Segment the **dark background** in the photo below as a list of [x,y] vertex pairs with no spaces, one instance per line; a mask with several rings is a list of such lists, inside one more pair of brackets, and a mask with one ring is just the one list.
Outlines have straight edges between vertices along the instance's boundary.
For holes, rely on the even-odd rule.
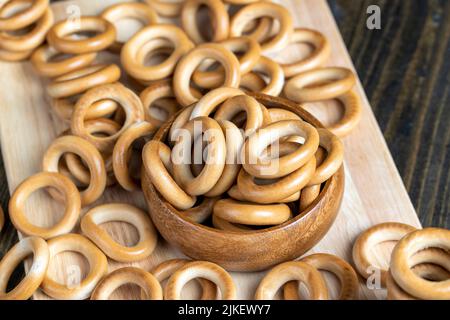
[[[329,4],[333,12],[378,121],[403,180],[423,225],[450,228],[450,99],[449,95],[450,51],[449,43],[450,35],[450,0],[328,0]],[[366,29],[367,7],[374,4],[380,6],[382,22],[381,30],[370,30]],[[0,258],[17,239],[17,235],[8,221],[0,236]],[[0,200],[6,214],[9,195],[8,188],[2,160],[0,158]]]

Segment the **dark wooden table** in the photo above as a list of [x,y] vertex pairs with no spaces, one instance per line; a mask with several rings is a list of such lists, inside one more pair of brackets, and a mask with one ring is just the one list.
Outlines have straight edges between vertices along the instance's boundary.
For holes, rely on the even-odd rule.
[[[450,62],[450,0],[328,0],[379,123],[413,203],[423,225],[450,228],[450,98],[449,94]],[[365,26],[368,15],[366,11],[369,5],[378,5],[381,10],[381,30],[370,30]],[[0,236],[0,257],[17,239],[16,232],[8,221]],[[0,201],[6,213],[9,196],[7,182],[2,162],[0,158]],[[24,271],[16,270],[17,278]]]

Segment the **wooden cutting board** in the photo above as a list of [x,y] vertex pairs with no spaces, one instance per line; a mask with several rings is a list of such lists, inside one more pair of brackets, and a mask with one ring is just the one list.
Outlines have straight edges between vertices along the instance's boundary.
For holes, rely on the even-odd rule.
[[[339,216],[330,231],[311,252],[325,252],[335,254],[351,262],[351,249],[353,241],[360,232],[377,223],[388,221],[397,221],[407,223],[420,227],[419,221],[376,121],[359,80],[357,88],[363,103],[363,111],[361,123],[344,141],[346,152],[345,159],[346,179],[345,196]],[[48,97],[45,91],[46,80],[38,77],[28,62],[17,64],[0,62],[0,139],[10,192],[12,193],[18,184],[31,175],[40,171],[42,156],[53,139],[64,129],[65,125],[51,114]],[[333,17],[325,0],[285,0],[277,1],[287,7],[294,17],[296,26],[316,29],[325,34],[331,43],[332,53],[329,65],[354,68]],[[57,256],[51,264],[49,271],[55,279],[71,284],[84,275],[88,267],[84,259],[73,253],[64,253]],[[61,205],[54,203],[45,192],[38,192],[28,202],[27,207],[30,220],[41,226],[50,226],[58,219]],[[59,20],[80,11],[84,15],[98,14],[105,7],[119,0],[78,0],[59,2],[52,6]],[[238,288],[239,298],[246,299],[252,298],[263,272],[258,273],[232,273]],[[167,259],[183,255],[160,239],[157,249],[148,259],[136,264],[147,270]],[[141,193],[128,193],[115,188],[106,192],[101,202],[128,202],[146,208]],[[109,223],[106,227],[117,241],[130,245],[137,240],[136,232],[125,223]],[[321,110],[315,113],[324,123],[332,121],[342,112],[337,105],[328,105],[317,106]],[[360,299],[385,298],[385,290],[371,290],[361,281]],[[131,286],[122,288],[115,293],[115,298],[135,298],[139,296],[137,289]],[[277,61],[291,59],[302,52],[303,48],[295,48],[283,51],[283,56],[276,56]],[[388,254],[387,248],[380,248],[376,257],[378,263],[386,266]],[[186,298],[195,293],[196,289],[192,284],[186,290]],[[34,296],[35,299],[48,299],[46,295],[38,291]],[[123,265],[110,260],[110,271]],[[332,279],[331,285],[334,297],[338,287]],[[109,55],[104,55],[104,59],[117,59]]]

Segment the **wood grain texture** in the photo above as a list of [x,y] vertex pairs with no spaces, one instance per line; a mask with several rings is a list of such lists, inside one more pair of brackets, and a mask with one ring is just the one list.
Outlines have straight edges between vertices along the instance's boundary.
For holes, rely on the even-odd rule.
[[[334,253],[350,261],[350,245],[360,231],[375,223],[389,220],[400,221],[418,225],[418,221],[384,141],[360,85],[357,86],[364,101],[364,111],[362,124],[353,135],[345,139],[346,152],[346,178],[347,184],[343,207],[331,231],[313,251]],[[46,147],[57,131],[58,124],[53,121],[48,110],[48,101],[43,90],[43,82],[33,72],[28,64],[15,66],[0,64],[0,84],[9,90],[0,90],[2,117],[0,121],[0,133],[3,153],[10,191],[27,176],[38,171],[41,157]],[[351,62],[336,27],[331,14],[324,1],[313,0],[281,1],[287,5],[301,26],[307,26],[322,30],[332,41],[333,58],[330,64],[334,65],[351,66]],[[389,50],[393,41],[385,41],[385,46],[390,46],[376,52],[364,48],[364,56],[356,58],[365,85],[374,86],[380,76],[378,69],[386,66],[386,61],[394,59],[389,71],[394,73],[401,57],[398,52]],[[331,1],[338,18],[343,16],[348,21],[353,21],[353,25],[344,32],[347,42],[355,37],[357,32],[375,32],[365,29],[365,11],[367,4],[357,8],[354,1],[347,1],[348,14],[342,11],[344,1]],[[402,82],[395,83],[398,92],[403,92],[405,99],[397,102],[400,106],[405,101],[405,110],[394,120],[379,118],[386,133],[386,123],[393,121],[398,125],[402,120],[412,116],[407,107],[413,102],[415,110],[422,108],[421,99],[413,100],[411,92],[420,92],[422,82],[411,81],[408,87],[402,88]],[[238,274],[232,274],[238,284],[241,298],[250,298],[261,274]],[[391,81],[369,94],[378,106],[373,109],[382,115],[386,113],[377,110],[392,108],[394,104],[383,103],[383,97],[386,93],[391,94]],[[156,253],[143,265],[146,269],[160,261],[179,254],[168,249],[167,244],[161,243]],[[439,81],[445,84],[439,95],[431,95],[435,100],[434,108],[442,97],[446,97],[443,103],[448,105],[448,99],[446,82],[448,75],[442,75],[428,84],[432,90]],[[113,233],[125,243],[134,241],[132,234],[123,232],[123,226],[113,226]],[[8,226],[2,236],[2,241],[2,251],[14,241],[12,228]],[[384,297],[385,293],[371,290],[362,286],[361,298]],[[399,11],[393,11],[393,20],[405,20],[410,29],[420,26],[415,24],[412,17],[398,17]],[[448,172],[441,171],[437,177],[447,176],[439,190],[448,190]],[[409,2],[400,1],[390,1],[389,7],[407,6]],[[104,5],[112,1],[92,1],[81,0],[83,4]],[[438,34],[448,41],[448,24]],[[349,45],[355,56],[363,50],[357,45]],[[448,127],[446,132],[445,157],[448,164]],[[448,194],[444,193],[443,200],[445,214],[448,209]],[[14,132],[22,132],[23,123],[27,123],[27,135],[19,135]],[[333,118],[337,112],[328,111],[322,116]],[[117,191],[106,196],[106,200],[116,199]],[[374,41],[374,38],[361,36],[360,42]],[[31,121],[36,127],[32,134],[27,121]],[[394,47],[401,52],[406,47],[403,43]],[[441,59],[439,71],[449,62]],[[448,116],[442,107],[438,118]],[[5,181],[2,185],[2,195],[7,194]],[[65,271],[58,270],[58,278],[62,278]],[[357,12],[359,28],[354,27]],[[122,193],[123,200],[130,200],[128,195]],[[425,135],[419,149],[423,150],[423,141],[427,142]],[[430,13],[425,10],[427,17],[423,19],[428,21]],[[419,123],[420,128],[426,127],[423,121]],[[438,50],[430,50],[428,54],[434,54]],[[374,97],[374,92],[378,92],[378,101]],[[61,257],[56,264],[60,264],[65,257]],[[431,182],[426,178],[427,182],[420,181],[421,185]],[[442,11],[446,3],[441,2]],[[371,60],[372,54],[378,60]],[[423,116],[420,120],[424,121],[428,118]],[[425,143],[426,147],[430,148],[429,143]],[[421,190],[428,190],[428,185]],[[414,127],[409,131],[415,133]],[[391,33],[398,32],[393,28]],[[376,42],[373,46],[379,43],[379,37]],[[367,64],[372,66],[369,71]],[[428,116],[436,117],[435,113]],[[386,258],[381,255],[381,261]],[[421,64],[416,62],[416,67]]]

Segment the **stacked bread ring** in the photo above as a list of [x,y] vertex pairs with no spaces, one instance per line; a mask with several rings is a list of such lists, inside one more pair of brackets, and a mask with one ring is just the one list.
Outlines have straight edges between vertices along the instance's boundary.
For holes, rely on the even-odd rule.
[[[159,141],[154,140],[147,143],[143,150],[144,167],[153,185],[167,202],[187,218],[192,214],[187,210],[198,209],[207,200],[217,197],[212,207],[212,223],[216,228],[227,230],[251,231],[253,227],[259,228],[281,224],[289,220],[299,212],[298,207],[306,208],[312,204],[319,194],[323,184],[339,170],[343,161],[343,146],[338,138],[326,130],[314,127],[292,112],[263,105],[239,89],[223,87],[209,92],[194,104],[184,109],[173,118],[167,140]],[[316,164],[317,152],[323,153],[320,165]],[[303,197],[304,204],[300,201],[302,192],[307,192],[308,197]],[[235,118],[241,114],[240,120]],[[314,195],[310,189],[314,187]],[[270,117],[273,110],[274,118]]]
[[9,61],[13,62],[26,60],[36,48],[40,46],[45,40],[47,33],[53,24],[54,20],[53,13],[49,6],[49,0],[32,0],[8,1],[1,2],[0,9],[0,60]]
[[[400,223],[389,222],[373,226],[360,234],[353,247],[353,260],[356,267],[361,276],[367,279],[372,276],[378,269],[380,277],[379,281],[381,286],[387,288],[388,299],[393,300],[439,299],[450,300],[450,230],[435,228],[428,228],[420,230],[408,225]],[[373,250],[376,245],[388,241],[397,241],[391,256],[388,270],[381,269],[373,263]]]

